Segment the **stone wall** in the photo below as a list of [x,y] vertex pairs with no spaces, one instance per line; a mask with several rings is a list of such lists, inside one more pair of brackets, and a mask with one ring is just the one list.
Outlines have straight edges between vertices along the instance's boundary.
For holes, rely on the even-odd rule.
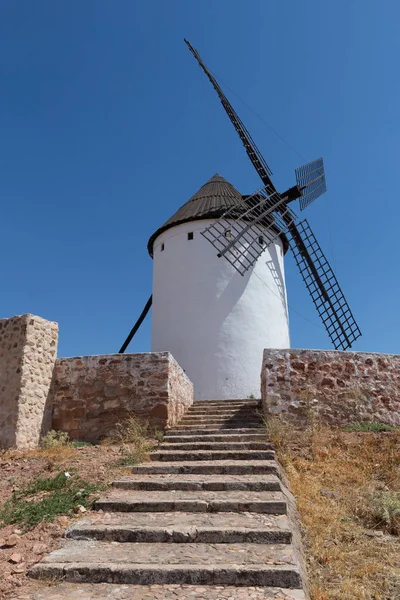
[[49,390],[56,358],[58,329],[57,324],[32,315],[28,314],[0,320],[0,447],[5,448],[15,447],[24,448],[37,445],[40,437],[43,423],[43,417],[48,399]]
[[354,352],[303,350],[264,350],[261,379],[263,408],[268,412],[278,414],[293,422],[304,424],[311,415],[331,424],[338,425],[356,421],[377,421],[400,427],[400,355],[394,355]]
[[52,429],[67,431],[71,439],[94,442],[107,435],[112,427],[130,412],[149,419],[151,423],[163,429],[173,426],[183,415],[186,410],[193,402],[193,385],[169,352],[126,354],[65,358],[57,360],[52,390]]

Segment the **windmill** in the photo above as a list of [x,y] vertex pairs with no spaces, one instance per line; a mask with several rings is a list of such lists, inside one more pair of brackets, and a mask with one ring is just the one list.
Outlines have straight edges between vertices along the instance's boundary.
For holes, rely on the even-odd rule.
[[[345,350],[351,347],[361,333],[332,269],[306,219],[298,223],[298,217],[288,204],[299,198],[301,212],[321,195],[326,192],[326,182],[322,157],[295,170],[297,184],[282,193],[278,192],[271,179],[272,172],[248,131],[228,100],[215,78],[206,66],[195,48],[185,39],[186,44],[216,91],[229,118],[238,134],[251,161],[262,181],[264,187],[245,200],[243,209],[231,208],[224,213],[221,218],[205,230],[203,234],[218,251],[218,255],[227,259],[242,276],[257,260],[264,249],[264,244],[259,244],[265,234],[265,224],[274,223],[276,227],[268,229],[267,244],[272,242],[283,232],[289,239],[289,246],[304,282],[320,317],[335,349]],[[226,235],[227,230],[234,233]]]
[[197,399],[220,399],[241,398],[252,394],[259,395],[262,352],[266,348],[290,348],[290,342],[283,255],[290,248],[312,299],[335,348],[347,350],[361,334],[334,274],[306,220],[300,222],[290,203],[299,198],[301,211],[326,190],[323,159],[318,160],[296,169],[296,185],[279,194],[271,179],[271,171],[249,133],[195,49],[185,40],[190,50],[211,82],[240,138],[250,159],[262,181],[262,187],[252,195],[242,195],[233,185],[217,174],[208,181],[160,227],[149,237],[148,250],[153,260],[153,293],[119,352],[124,352],[152,306],[152,352],[170,351],[193,382]]

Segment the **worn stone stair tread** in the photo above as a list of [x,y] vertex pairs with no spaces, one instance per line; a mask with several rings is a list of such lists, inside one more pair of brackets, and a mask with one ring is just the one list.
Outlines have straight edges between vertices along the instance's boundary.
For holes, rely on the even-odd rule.
[[229,407],[213,407],[198,407],[190,408],[185,414],[182,418],[189,418],[192,416],[199,416],[199,417],[211,415],[217,416],[219,415],[224,416],[226,415],[235,417],[243,415],[250,419],[253,416],[261,417],[261,412],[260,408],[256,407],[239,407],[235,406]]
[[219,411],[217,412],[208,410],[201,413],[197,412],[187,412],[183,418],[181,422],[182,424],[187,421],[191,421],[195,420],[201,422],[214,421],[227,421],[228,423],[238,421],[262,421],[259,414],[254,411],[250,411],[242,412],[244,411],[226,412]]
[[260,404],[256,404],[225,403],[224,405],[218,404],[210,404],[207,406],[196,402],[192,405],[191,405],[185,413],[185,415],[200,412],[212,411],[229,412],[261,412],[262,408]]
[[145,512],[168,512],[172,511],[189,512],[257,512],[279,514],[285,514],[287,506],[285,497],[282,492],[220,491],[215,492],[206,490],[186,491],[155,491],[148,494],[141,492],[120,490],[117,492],[113,492],[99,499],[94,506],[96,510],[126,512],[124,511]]
[[159,451],[169,450],[173,451],[182,450],[180,451],[191,450],[243,450],[241,451],[250,450],[273,450],[274,448],[273,444],[263,441],[247,441],[235,442],[231,441],[215,442],[206,440],[208,441],[196,442],[167,442],[160,447]]
[[169,543],[253,543],[290,544],[292,536],[288,519],[284,514],[278,516],[253,513],[224,513],[220,514],[163,512],[165,513],[97,513],[72,525],[67,531],[67,537],[75,539],[94,539],[103,541]]
[[244,424],[250,428],[263,427],[263,423],[255,420],[247,423],[242,419],[229,420],[223,419],[218,420],[210,419],[201,420],[197,418],[186,420],[187,421],[182,421],[179,426],[182,430],[188,427],[201,429],[222,428],[234,429],[239,428],[243,428]]
[[256,411],[261,410],[260,405],[255,403],[253,404],[235,404],[225,403],[225,405],[216,405],[206,406],[199,404],[195,401],[188,409],[185,414],[188,414],[196,412],[218,411],[225,412],[250,411]]
[[266,432],[264,427],[250,428],[228,428],[224,429],[218,428],[200,429],[200,430],[195,427],[191,429],[187,429],[181,430],[177,427],[166,431],[164,438],[164,440],[172,438],[176,436],[200,436],[200,437],[217,435],[222,436],[240,435],[241,436],[254,435],[263,436],[264,440],[266,437]]
[[74,540],[68,540],[62,548],[52,552],[30,570],[30,575],[41,577],[47,576],[64,577],[68,580],[93,581],[106,580],[115,583],[206,583],[232,585],[270,585],[299,588],[301,584],[300,574],[291,545],[281,544],[272,545],[247,543],[243,544],[203,544],[127,543]]
[[139,476],[137,475],[125,476],[113,481],[112,485],[116,488],[131,490],[146,490],[150,491],[174,489],[177,490],[210,490],[214,491],[231,490],[276,491],[281,491],[281,486],[280,479],[275,475],[226,475],[184,474],[177,477],[176,474],[170,474],[166,473],[155,476],[143,474]]
[[186,544],[136,543],[103,542],[94,540],[65,540],[62,547],[51,552],[42,559],[41,563],[100,563],[112,559],[112,562],[122,564],[133,564],[170,565],[183,564],[188,565],[201,564],[206,566],[218,564],[247,565],[255,564],[278,565],[294,565],[293,549],[290,545],[282,544],[271,545],[257,544],[204,544],[200,543]]
[[213,460],[209,461],[204,461],[162,462],[154,461],[132,466],[132,473],[143,473],[154,474],[169,473],[180,474],[184,473],[201,474],[278,474],[279,470],[275,460],[252,460],[246,461],[224,460]]
[[236,442],[247,444],[255,441],[266,442],[266,435],[262,433],[244,434],[237,434],[229,432],[224,434],[211,434],[206,436],[202,435],[166,435],[163,440],[163,443],[167,444],[184,443],[211,443],[215,442],[228,443],[238,443]]
[[214,418],[219,419],[234,420],[245,419],[250,420],[255,419],[259,421],[260,417],[259,413],[253,410],[239,411],[226,411],[205,409],[204,411],[193,411],[195,412],[188,411],[185,416],[182,420],[183,423],[185,419],[201,419]]
[[210,415],[215,416],[219,416],[223,417],[227,416],[228,418],[233,417],[246,416],[244,417],[250,418],[253,416],[261,417],[261,413],[259,408],[255,407],[228,407],[224,408],[218,407],[206,407],[202,408],[197,407],[188,410],[182,418],[189,418],[194,416],[198,416],[199,418]]
[[143,585],[99,583],[87,583],[83,584],[70,582],[62,582],[39,590],[33,593],[32,600],[53,600],[57,599],[70,600],[175,600],[218,600],[225,598],[232,600],[306,600],[304,593],[301,589],[288,589],[273,587],[252,587],[183,585],[179,584],[161,585]]
[[239,429],[260,429],[265,431],[265,424],[258,422],[250,421],[244,425],[243,423],[225,423],[227,422],[219,423],[213,423],[203,424],[199,423],[196,418],[195,423],[179,423],[179,426],[175,427],[168,431],[187,431],[188,429],[197,431],[202,432],[207,429],[212,429],[215,431],[219,431],[227,429],[232,431]]
[[162,448],[149,454],[150,461],[175,461],[198,460],[226,460],[230,459],[237,460],[247,460],[251,459],[266,460],[273,460],[276,454],[271,450],[231,450],[197,450],[191,451],[187,450],[183,451],[175,450],[170,450]]
[[249,415],[258,414],[259,408],[257,407],[232,407],[228,408],[218,407],[202,407],[194,406],[190,407],[185,416],[190,415],[207,415],[211,414],[216,415],[228,416],[235,415]]
[[195,400],[193,404],[198,405],[204,404],[206,405],[215,404],[225,404],[230,403],[228,404],[237,403],[243,404],[254,403],[260,403],[262,399],[256,398],[235,398],[231,399],[203,399]]
[[[244,418],[241,416],[235,416],[230,418],[222,417],[224,416],[219,417],[214,415],[208,416],[192,416],[184,417],[180,422],[180,426],[190,425],[188,424],[211,425],[213,424],[218,425],[222,424],[229,425],[243,425],[246,421],[246,415]],[[254,415],[251,421],[248,422],[257,423],[261,425],[264,422],[255,415]]]

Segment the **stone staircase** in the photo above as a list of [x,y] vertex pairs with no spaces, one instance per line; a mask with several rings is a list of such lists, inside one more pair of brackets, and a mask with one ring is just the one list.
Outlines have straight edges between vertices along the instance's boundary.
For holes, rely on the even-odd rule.
[[[225,401],[196,401],[178,426],[167,432],[161,446],[150,454],[150,462],[134,466],[132,475],[114,481],[112,490],[95,503],[96,512],[74,524],[67,532],[64,547],[53,552],[32,568],[30,573],[32,577],[63,579],[59,592],[65,600],[76,598],[111,598],[119,600],[190,598],[224,599],[304,600],[301,554],[293,541],[294,521],[288,514],[288,496],[282,483],[272,444],[268,443],[258,411],[258,402],[253,400]],[[51,594],[40,594],[37,598],[53,598]]]

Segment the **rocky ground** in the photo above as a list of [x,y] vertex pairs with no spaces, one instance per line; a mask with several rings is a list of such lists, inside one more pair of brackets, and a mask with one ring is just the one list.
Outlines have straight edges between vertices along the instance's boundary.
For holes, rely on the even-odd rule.
[[[77,448],[65,446],[44,450],[21,452],[4,452],[0,454],[0,505],[10,498],[12,494],[27,486],[36,477],[50,477],[62,471],[79,473],[80,477],[86,481],[107,484],[119,474],[125,475],[130,470],[115,466],[121,456],[121,449],[117,446],[100,445]],[[50,551],[58,547],[65,528],[73,521],[82,516],[82,511],[75,514],[57,516],[52,524],[45,521],[26,532],[19,524],[9,525],[0,529],[0,600],[14,598],[17,594],[24,593],[28,597],[42,585],[26,577],[27,570]]]

